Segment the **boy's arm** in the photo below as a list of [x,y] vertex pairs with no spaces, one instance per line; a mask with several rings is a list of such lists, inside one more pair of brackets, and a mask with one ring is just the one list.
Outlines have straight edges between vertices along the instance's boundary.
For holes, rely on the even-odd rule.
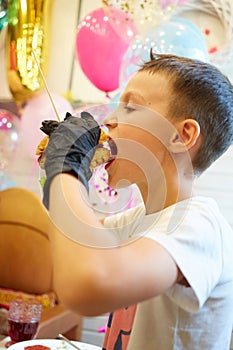
[[181,278],[177,265],[167,251],[160,245],[148,238],[140,238],[122,246],[118,246],[118,241],[113,232],[103,227],[92,210],[88,205],[84,195],[85,191],[84,186],[74,176],[67,174],[60,174],[53,179],[50,190],[50,214],[52,221],[50,236],[52,248],[52,256],[54,267],[54,288],[62,302],[72,309],[82,314],[92,316],[128,306],[160,294],[164,292]]

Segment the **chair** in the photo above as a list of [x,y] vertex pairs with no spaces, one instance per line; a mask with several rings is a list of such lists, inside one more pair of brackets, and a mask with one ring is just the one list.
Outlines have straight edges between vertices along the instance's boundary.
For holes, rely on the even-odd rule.
[[[23,188],[19,188],[13,187],[0,192],[0,287],[35,295],[39,295],[53,291],[52,278],[52,265],[49,240],[47,232],[49,228],[50,222],[47,212],[36,194]],[[43,310],[37,338],[55,338],[60,333],[66,335],[69,339],[80,340],[82,320],[81,316],[67,309],[58,301],[54,307]]]

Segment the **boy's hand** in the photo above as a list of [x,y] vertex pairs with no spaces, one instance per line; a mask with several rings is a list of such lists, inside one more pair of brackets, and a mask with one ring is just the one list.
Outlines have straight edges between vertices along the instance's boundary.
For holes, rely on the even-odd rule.
[[42,130],[46,135],[50,136],[53,131],[59,126],[59,122],[54,120],[46,120],[42,122],[42,127],[39,129]]
[[49,192],[52,179],[59,173],[69,173],[75,176],[83,183],[87,190],[89,189],[88,182],[91,177],[90,164],[92,158],[99,140],[100,134],[100,127],[91,114],[87,112],[81,112],[81,118],[75,117],[68,113],[67,114],[63,122],[60,123],[50,135],[49,142],[45,152],[46,156],[45,167],[46,176],[47,178],[43,189],[44,193],[43,202],[46,207],[49,208]]

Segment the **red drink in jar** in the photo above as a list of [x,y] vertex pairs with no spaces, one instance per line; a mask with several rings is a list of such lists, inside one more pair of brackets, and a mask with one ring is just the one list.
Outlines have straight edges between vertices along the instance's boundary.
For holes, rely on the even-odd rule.
[[8,333],[13,343],[22,341],[29,340],[33,339],[37,331],[39,323],[38,321],[32,322],[34,321],[28,322],[21,322],[10,320],[8,320],[8,329],[9,329]]
[[11,339],[11,341],[7,343],[6,347],[10,346],[11,344],[19,342],[33,339],[35,337],[38,327],[40,319],[42,308],[42,304],[34,300],[15,299],[11,301],[8,316],[8,333]]

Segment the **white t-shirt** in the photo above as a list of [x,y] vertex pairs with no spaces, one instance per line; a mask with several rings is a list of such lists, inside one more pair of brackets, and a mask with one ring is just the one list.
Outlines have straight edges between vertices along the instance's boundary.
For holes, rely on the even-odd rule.
[[216,203],[212,199],[197,196],[173,205],[158,213],[149,215],[145,215],[144,207],[141,205],[122,214],[110,217],[105,220],[105,226],[114,228],[123,240],[129,237],[145,236],[160,243],[170,254],[176,262],[191,287],[187,287],[177,284],[169,289],[166,294],[138,304],[132,332],[127,350],[230,350],[230,342],[233,325],[233,231],[221,214]]

